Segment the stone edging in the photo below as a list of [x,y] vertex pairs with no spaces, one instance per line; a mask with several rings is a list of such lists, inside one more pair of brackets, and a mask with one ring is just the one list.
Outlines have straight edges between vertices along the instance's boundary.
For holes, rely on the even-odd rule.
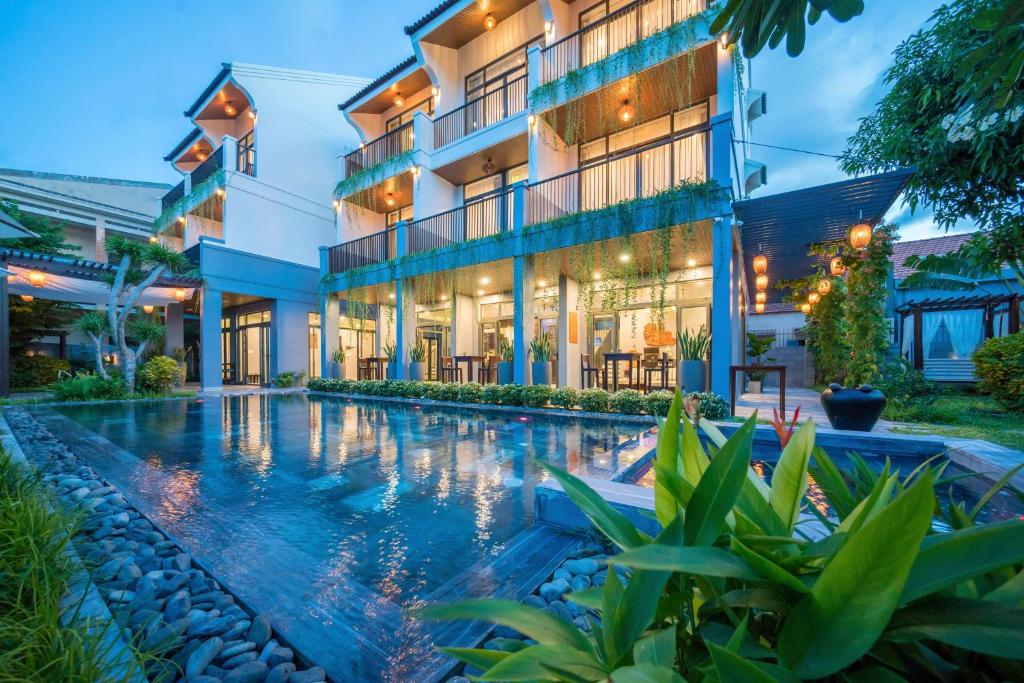
[[39,468],[45,481],[65,506],[82,511],[87,517],[73,542],[84,560],[95,567],[91,577],[125,639],[139,643],[144,651],[164,650],[166,659],[150,665],[147,674],[151,680],[168,673],[171,679],[202,683],[315,683],[326,680],[325,670],[317,666],[298,671],[295,651],[274,636],[268,617],[256,615],[202,568],[175,542],[126,501],[127,500],[22,408],[7,408],[6,415],[12,433],[32,464]]

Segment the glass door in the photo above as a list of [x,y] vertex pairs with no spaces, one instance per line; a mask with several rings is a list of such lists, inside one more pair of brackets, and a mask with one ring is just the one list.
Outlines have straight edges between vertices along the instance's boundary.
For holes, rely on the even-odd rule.
[[269,335],[270,321],[270,311],[264,311],[255,313],[238,315],[238,363],[239,367],[237,379],[238,383],[253,385],[264,385],[269,384],[270,353]]

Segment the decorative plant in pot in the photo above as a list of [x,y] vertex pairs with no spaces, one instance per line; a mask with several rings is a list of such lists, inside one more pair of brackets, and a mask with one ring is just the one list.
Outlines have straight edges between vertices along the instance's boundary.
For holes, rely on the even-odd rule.
[[705,326],[701,326],[696,332],[692,333],[688,330],[684,330],[678,337],[679,358],[677,376],[677,383],[680,389],[684,389],[688,392],[701,392],[705,390],[705,363],[709,352],[711,337]]
[[[749,357],[753,359],[755,365],[763,365],[765,360],[770,361],[774,359],[765,359],[765,355],[770,351],[775,341],[773,336],[760,335],[755,332],[747,332],[747,353]],[[761,394],[763,382],[767,373],[764,371],[748,371],[748,387],[747,392],[755,394]]]
[[513,365],[514,353],[512,345],[506,337],[500,336],[497,349],[500,360],[497,365],[498,384],[512,384],[514,373]]
[[336,379],[347,379],[345,370],[346,352],[343,346],[334,349],[331,356],[332,364],[332,377]]
[[396,344],[392,343],[388,343],[383,346],[384,355],[387,359],[387,379],[393,380],[397,378],[397,373],[398,349]]
[[421,343],[410,345],[409,356],[410,360],[408,380],[412,381],[424,381],[425,374],[426,347]]
[[532,366],[532,383],[535,385],[551,385],[551,367],[550,360],[552,352],[550,341],[546,334],[542,336],[531,341],[530,346],[530,351],[533,359]]

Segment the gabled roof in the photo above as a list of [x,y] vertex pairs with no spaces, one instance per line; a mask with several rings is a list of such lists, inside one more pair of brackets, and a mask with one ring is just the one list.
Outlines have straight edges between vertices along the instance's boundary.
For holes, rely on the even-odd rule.
[[894,245],[891,260],[895,280],[901,280],[913,273],[914,269],[903,265],[905,261],[911,255],[922,256],[946,254],[956,250],[971,237],[971,233],[962,234],[946,235],[938,237],[911,241],[899,242]]
[[175,147],[170,153],[164,157],[164,161],[170,162],[175,160],[178,156],[197,141],[203,134],[200,128],[196,127],[186,135]]
[[195,101],[183,114],[190,119],[199,109],[202,105],[218,88],[231,72],[231,63],[222,63],[222,68],[214,78],[207,86]]
[[362,99],[362,98],[406,69],[416,64],[416,58],[414,54],[366,85],[346,101],[338,105],[338,110],[343,110]]
[[426,13],[425,15],[410,25],[406,26],[404,30],[406,34],[411,36],[445,11],[457,4],[461,0],[445,0]]

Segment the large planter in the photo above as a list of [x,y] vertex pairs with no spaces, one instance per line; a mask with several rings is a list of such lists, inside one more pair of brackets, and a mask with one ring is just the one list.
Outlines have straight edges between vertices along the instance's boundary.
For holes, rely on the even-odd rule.
[[410,362],[409,367],[409,381],[423,381],[425,377],[425,362]]
[[881,415],[886,404],[886,398],[882,392],[866,384],[856,388],[846,388],[839,384],[833,383],[821,393],[821,402],[832,427],[836,429],[870,432]]
[[534,361],[532,364],[532,384],[537,385],[551,385],[551,363],[548,361]]
[[385,373],[386,379],[391,380],[398,380],[398,372],[397,363],[388,360]]
[[701,392],[705,391],[705,363],[701,360],[682,360],[678,362],[677,381],[679,388],[688,393]]
[[762,380],[756,380],[750,379],[748,381],[747,392],[751,394],[758,394],[762,393]]
[[501,361],[497,363],[497,380],[498,384],[512,384],[514,375],[513,362]]

